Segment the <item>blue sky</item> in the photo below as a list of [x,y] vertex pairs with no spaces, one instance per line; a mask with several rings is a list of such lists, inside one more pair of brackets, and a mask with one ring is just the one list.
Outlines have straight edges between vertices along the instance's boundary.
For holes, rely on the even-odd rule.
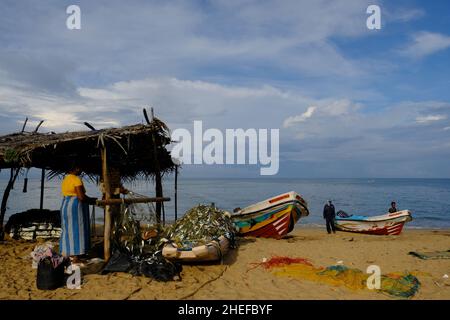
[[[83,122],[88,121],[98,128],[131,124],[142,121],[142,106],[154,106],[157,115],[173,128],[191,128],[193,120],[202,120],[205,128],[280,128],[280,177],[450,177],[450,55],[450,3],[446,1],[373,1],[358,0],[316,1],[257,1],[251,0],[229,1],[9,1],[0,2],[0,134],[17,131],[27,115],[31,126],[44,119],[43,131],[84,130]],[[183,170],[186,176],[258,177],[259,167],[186,166]],[[73,3],[81,7],[82,30],[67,30],[65,8]],[[366,8],[370,3],[381,6],[382,30],[366,29]]]

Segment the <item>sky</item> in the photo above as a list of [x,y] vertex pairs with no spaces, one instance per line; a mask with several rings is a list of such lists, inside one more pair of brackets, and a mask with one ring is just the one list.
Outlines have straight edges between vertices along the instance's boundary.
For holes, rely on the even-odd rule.
[[[1,0],[0,5],[0,134],[19,131],[26,116],[29,131],[41,120],[45,121],[40,131],[86,130],[84,120],[99,128],[142,123],[142,107],[153,107],[156,116],[166,122],[172,130],[178,128],[192,129],[194,120],[202,120],[204,128],[280,129],[280,165],[277,177],[320,178],[366,177],[383,178],[450,178],[450,1],[300,0],[269,1],[242,0],[192,1],[17,1]],[[194,177],[259,177],[259,166],[184,165],[183,174]],[[66,8],[73,3],[81,8],[81,30],[68,30]],[[373,3],[381,8],[381,30],[367,29],[367,7]]]

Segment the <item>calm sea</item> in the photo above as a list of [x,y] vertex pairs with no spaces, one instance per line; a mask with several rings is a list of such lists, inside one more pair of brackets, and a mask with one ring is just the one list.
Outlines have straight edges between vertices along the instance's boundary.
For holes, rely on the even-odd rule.
[[[323,224],[322,215],[323,206],[327,199],[332,199],[337,209],[356,214],[371,215],[383,214],[387,211],[392,200],[396,201],[399,209],[411,209],[414,220],[406,226],[413,228],[450,228],[450,179],[189,179],[181,177],[178,184],[178,216],[182,215],[186,210],[197,204],[214,202],[219,208],[230,210],[236,207],[243,207],[281,193],[293,190],[299,193],[307,200],[311,213],[309,217],[301,220],[299,224]],[[39,187],[40,183],[38,179],[30,179],[28,183],[28,192],[23,194],[23,180],[19,179],[9,199],[7,217],[14,213],[39,207]],[[60,203],[60,180],[55,179],[50,181],[46,181],[44,207],[50,209],[59,209]],[[174,182],[172,176],[164,180],[164,195],[172,198],[172,202],[166,203],[165,208],[167,220],[174,220]],[[131,184],[125,184],[126,187],[139,193],[149,195],[154,195],[154,188],[151,181],[138,181]],[[98,197],[99,193],[95,184],[85,181],[88,195]],[[0,186],[2,192],[7,182],[2,178]]]

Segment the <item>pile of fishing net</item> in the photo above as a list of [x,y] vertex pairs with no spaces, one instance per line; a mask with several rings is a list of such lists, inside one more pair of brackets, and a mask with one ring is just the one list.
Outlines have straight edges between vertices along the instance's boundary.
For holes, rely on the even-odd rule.
[[229,239],[232,247],[234,246],[234,242],[235,228],[230,216],[228,213],[215,207],[214,205],[199,205],[188,210],[182,218],[178,220],[165,231],[165,241],[168,240],[176,244],[180,248],[192,248],[200,245],[204,245],[214,240],[217,240],[220,236],[224,236]]
[[145,276],[160,281],[167,281],[180,280],[181,278],[180,274],[182,270],[181,264],[171,262],[163,257],[161,251],[157,251],[153,253],[136,256],[132,256],[128,253],[116,249],[102,272],[104,274],[115,272],[126,272],[138,276]]
[[120,212],[114,222],[112,242],[113,253],[110,259],[102,271],[103,274],[111,272],[127,272],[137,276],[143,275],[154,279],[158,281],[164,281],[179,280],[182,268],[180,264],[171,262],[164,258],[160,250],[158,250],[158,242],[154,239],[143,240],[143,232],[146,228],[145,221],[149,227],[156,227],[154,210],[150,205],[144,204],[134,204],[128,205],[122,204]]
[[[356,268],[349,268],[343,265],[335,265],[324,268],[322,267],[314,267],[309,260],[302,258],[278,257],[272,257],[272,258],[258,265],[262,265],[266,269],[278,276],[285,276],[293,278],[318,282],[335,286],[344,286],[353,290],[362,290],[367,288],[367,282],[369,275]],[[420,282],[415,276],[409,273],[390,273],[392,274],[381,275],[381,287],[376,291],[393,296],[405,298],[411,298],[416,294],[420,287]]]
[[[115,218],[112,232],[113,234],[113,247],[125,252],[129,252],[131,256],[138,256],[142,254],[144,250],[144,245],[146,250],[155,251],[158,249],[158,241],[157,237],[161,232],[161,226],[157,224],[155,208],[152,203],[134,203],[132,204],[122,204],[120,210],[120,214]],[[135,193],[133,193],[133,197],[137,197]]]

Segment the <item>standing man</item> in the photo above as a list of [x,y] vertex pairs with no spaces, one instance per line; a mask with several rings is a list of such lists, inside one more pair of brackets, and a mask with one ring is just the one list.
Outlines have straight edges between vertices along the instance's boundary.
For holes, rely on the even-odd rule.
[[391,207],[389,209],[389,213],[394,213],[398,211],[398,209],[396,207],[396,202],[392,201],[394,202],[391,202]]
[[326,221],[326,226],[328,234],[331,234],[331,232],[335,233],[335,208],[331,200],[328,200],[327,204],[324,207],[323,213],[323,217]]

